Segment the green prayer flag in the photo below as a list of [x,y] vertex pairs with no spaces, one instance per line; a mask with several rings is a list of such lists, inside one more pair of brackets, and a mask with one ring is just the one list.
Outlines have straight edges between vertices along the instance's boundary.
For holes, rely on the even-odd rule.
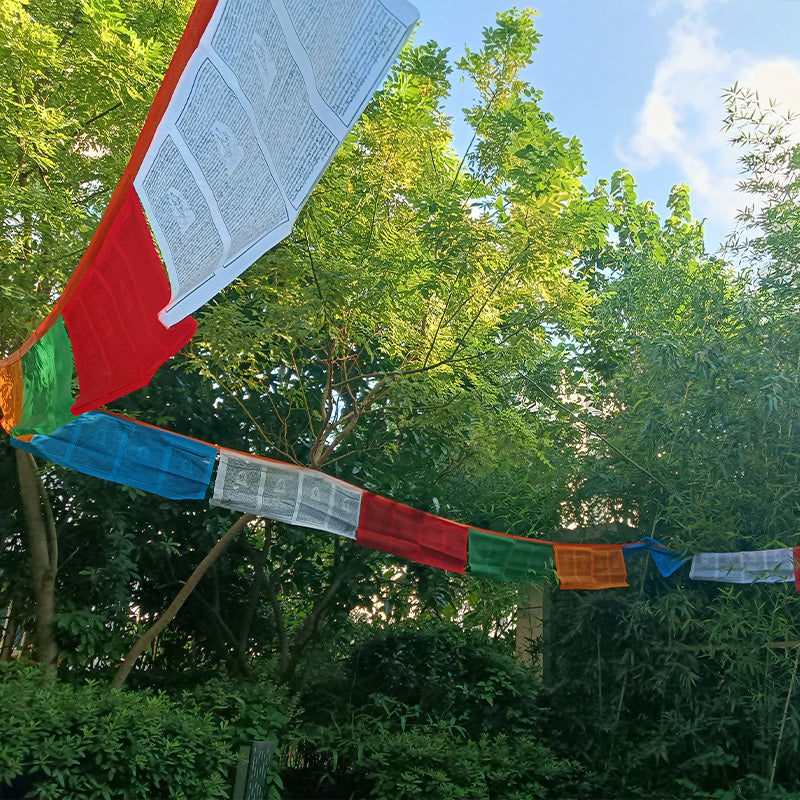
[[477,577],[501,581],[513,581],[527,583],[542,582],[551,578],[555,572],[553,546],[528,540],[513,538],[470,529],[468,544],[468,564],[470,573]]
[[13,436],[28,434],[47,434],[74,419],[70,411],[73,402],[72,391],[72,379],[74,367],[71,344],[63,319],[59,318],[45,334],[22,358],[23,392],[21,419],[11,432]]

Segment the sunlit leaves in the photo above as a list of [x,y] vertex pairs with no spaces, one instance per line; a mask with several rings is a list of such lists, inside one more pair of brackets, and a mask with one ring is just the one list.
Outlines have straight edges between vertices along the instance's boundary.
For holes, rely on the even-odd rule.
[[3,178],[0,182],[0,257],[8,272],[0,283],[0,346],[4,352],[12,351],[42,319],[79,260],[126,163],[191,5],[190,0],[171,0],[167,4],[77,1],[66,5],[37,1],[3,0],[0,9],[0,160]]
[[[235,287],[203,314],[197,368],[235,394],[256,392],[264,399],[264,414],[278,414],[286,423],[263,444],[318,463],[340,454],[369,413],[403,426],[441,417],[436,425],[446,425],[441,409],[492,404],[503,376],[550,353],[554,331],[564,334],[583,323],[592,301],[571,267],[590,225],[596,234],[605,228],[599,217],[588,225],[587,200],[579,179],[584,167],[579,144],[560,135],[518,72],[530,60],[537,38],[529,11],[499,14],[497,27],[485,31],[484,48],[459,62],[476,84],[481,100],[466,116],[476,127],[475,158],[460,158],[452,149],[449,122],[440,112],[440,102],[450,89],[446,53],[432,43],[406,48],[385,87],[381,90],[324,175],[288,241],[250,270],[246,284]],[[389,448],[395,435],[388,426],[379,446]],[[421,415],[413,409],[439,409],[438,415]]]

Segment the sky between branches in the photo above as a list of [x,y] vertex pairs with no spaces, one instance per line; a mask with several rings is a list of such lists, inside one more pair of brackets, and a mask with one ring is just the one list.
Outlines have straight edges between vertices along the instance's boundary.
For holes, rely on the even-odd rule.
[[[543,37],[526,78],[544,93],[543,107],[552,113],[561,132],[581,139],[589,165],[588,185],[620,168],[628,168],[636,178],[641,198],[655,201],[657,209],[663,211],[671,186],[682,181],[691,186],[695,216],[706,219],[706,244],[712,252],[735,225],[735,212],[745,201],[735,190],[739,170],[735,154],[721,128],[724,114],[723,90],[736,82],[756,88],[762,98],[773,98],[800,113],[800,0],[531,0],[529,5],[540,13],[536,24]],[[496,12],[513,6],[510,0],[414,0],[423,21],[415,39],[419,42],[434,38],[454,56],[462,54],[464,44],[479,48],[482,28],[493,23]],[[470,103],[469,87],[456,85],[447,111],[459,120],[460,108]],[[456,125],[456,147],[462,152],[470,139],[465,129]],[[793,130],[800,141],[800,123]]]

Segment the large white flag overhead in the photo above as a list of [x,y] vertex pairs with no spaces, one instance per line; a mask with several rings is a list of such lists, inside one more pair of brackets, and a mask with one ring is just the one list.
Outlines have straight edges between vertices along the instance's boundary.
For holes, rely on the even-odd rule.
[[171,326],[197,309],[288,234],[299,211],[352,126],[383,79],[419,17],[415,8],[404,0],[220,0],[183,72],[134,182],[167,268],[172,296],[159,318]]

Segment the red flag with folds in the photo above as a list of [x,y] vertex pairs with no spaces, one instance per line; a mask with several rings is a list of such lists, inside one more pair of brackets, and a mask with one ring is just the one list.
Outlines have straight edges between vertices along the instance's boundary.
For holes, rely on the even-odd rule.
[[158,319],[158,313],[170,300],[170,287],[135,190],[131,187],[120,209],[110,226],[97,256],[64,306],[63,315],[72,346],[79,381],[79,395],[71,410],[76,415],[92,410],[148,384],[159,367],[181,349],[192,337],[196,329],[196,321],[188,317],[168,330]]
[[416,562],[464,574],[467,560],[468,527],[410,507],[365,491],[362,498],[357,543]]
[[800,594],[800,547],[793,547],[794,572],[796,593]]

